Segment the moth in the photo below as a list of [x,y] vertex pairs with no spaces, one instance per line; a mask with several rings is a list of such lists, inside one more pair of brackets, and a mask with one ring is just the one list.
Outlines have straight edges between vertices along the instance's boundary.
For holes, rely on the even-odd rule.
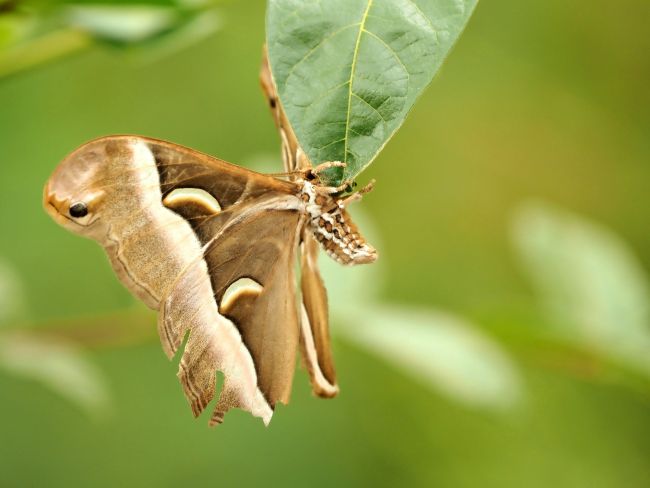
[[[374,262],[378,255],[360,234],[345,208],[367,189],[343,197],[345,186],[330,187],[320,184],[319,175],[325,170],[343,164],[331,161],[312,168],[296,139],[277,97],[267,62],[263,63],[261,79],[281,135],[287,180],[271,175],[260,174],[179,145],[147,137],[124,135],[105,136],[82,145],[62,161],[44,187],[44,208],[55,221],[72,232],[95,240],[104,248],[119,280],[149,307],[158,311],[158,331],[164,352],[171,359],[182,348],[178,376],[195,417],[215,398],[217,370],[225,376],[209,425],[220,424],[229,408],[241,408],[269,423],[277,402],[288,403],[299,348],[315,394],[322,397],[334,397],[338,391],[329,340],[327,295],[317,264],[319,246],[340,263],[351,265]],[[295,263],[300,262],[300,287],[295,283]]]

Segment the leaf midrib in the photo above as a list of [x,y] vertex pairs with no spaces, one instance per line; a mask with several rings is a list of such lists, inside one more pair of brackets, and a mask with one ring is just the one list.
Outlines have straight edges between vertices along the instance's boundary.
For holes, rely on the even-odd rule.
[[365,25],[373,0],[368,0],[365,10],[359,24],[359,31],[357,37],[353,54],[349,84],[345,129],[344,144],[344,151],[343,158],[347,164],[348,156],[349,124],[350,124],[351,107],[353,92],[353,81],[355,72],[361,38],[365,29]]

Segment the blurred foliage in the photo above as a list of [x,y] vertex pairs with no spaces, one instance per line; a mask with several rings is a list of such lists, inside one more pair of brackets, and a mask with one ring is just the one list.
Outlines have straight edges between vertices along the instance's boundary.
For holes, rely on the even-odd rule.
[[[42,185],[60,158],[87,139],[109,133],[138,133],[172,140],[235,162],[266,161],[266,172],[280,168],[278,138],[258,88],[257,73],[264,35],[264,2],[231,2],[218,5],[219,32],[199,29],[189,37],[175,37],[177,19],[167,28],[159,9],[212,12],[212,7],[171,2],[151,3],[157,13],[141,26],[145,36],[106,36],[106,16],[99,22],[77,3],[21,1],[0,6],[0,71],[14,75],[0,80],[0,257],[0,387],[3,392],[0,452],[0,485],[175,486],[181,484],[358,486],[639,487],[649,486],[650,424],[648,420],[648,279],[650,239],[647,229],[650,110],[647,90],[650,7],[641,0],[612,3],[496,0],[482,3],[439,77],[368,173],[379,183],[360,205],[377,229],[368,238],[379,247],[381,261],[375,266],[350,270],[325,261],[341,395],[331,402],[311,398],[305,373],[298,373],[291,405],[279,408],[268,430],[240,411],[215,431],[193,421],[175,377],[176,365],[165,361],[156,337],[155,318],[121,288],[97,246],[60,230],[40,209]],[[112,415],[91,422],[74,405],[90,413],[110,409]],[[79,48],[59,50],[58,35]],[[122,1],[123,13],[144,4]]]
[[78,346],[56,337],[25,332],[0,333],[0,369],[19,377],[35,380],[71,402],[91,417],[102,417],[108,412],[109,396],[103,376],[94,364],[88,360]]
[[101,416],[107,412],[109,402],[107,388],[102,375],[94,364],[87,359],[78,345],[54,334],[43,335],[24,327],[14,330],[3,328],[20,323],[25,323],[27,311],[25,305],[24,288],[17,274],[10,265],[0,262],[0,370],[15,376],[36,381],[68,400],[92,417]]
[[102,43],[126,50],[132,55],[150,62],[164,54],[182,49],[211,35],[221,24],[214,5],[218,0],[178,1],[144,1],[133,4],[125,2],[44,2],[24,0],[5,0],[0,7],[0,78],[85,49],[96,43]]
[[648,277],[639,260],[623,241],[610,231],[569,213],[542,204],[528,204],[519,210],[514,227],[514,238],[523,262],[542,298],[556,333],[564,337],[630,364],[650,376],[650,289]]

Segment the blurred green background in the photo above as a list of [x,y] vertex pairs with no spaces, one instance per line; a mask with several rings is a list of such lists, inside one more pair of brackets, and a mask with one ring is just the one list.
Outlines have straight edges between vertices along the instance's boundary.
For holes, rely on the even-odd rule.
[[0,486],[244,486],[629,487],[650,487],[650,296],[649,292],[650,122],[650,6],[646,0],[600,1],[483,0],[451,56],[398,133],[360,179],[377,178],[377,188],[355,209],[380,251],[380,263],[369,269],[327,270],[341,395],[330,402],[312,398],[304,370],[297,373],[291,405],[279,407],[269,428],[243,412],[230,412],[223,427],[207,429],[207,417],[194,421],[175,377],[176,366],[165,359],[155,334],[155,316],[133,300],[116,280],[100,248],[57,227],[41,209],[42,186],[60,159],[84,141],[105,134],[136,133],[174,141],[239,164],[275,172],[280,166],[278,138],[256,78],[264,39],[264,1],[232,0],[211,6],[162,2],[165,11],[133,10],[127,16],[137,20],[128,32],[110,25],[104,12],[44,2],[0,4],[0,119]]

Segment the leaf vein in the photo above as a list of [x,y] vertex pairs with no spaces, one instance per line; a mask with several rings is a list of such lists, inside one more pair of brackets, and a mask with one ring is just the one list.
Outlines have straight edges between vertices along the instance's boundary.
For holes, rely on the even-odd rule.
[[408,70],[406,66],[397,53],[389,44],[376,34],[370,31],[364,29],[364,32],[368,34],[378,40],[395,58],[402,67],[405,72],[407,76],[407,82],[411,74]]
[[386,125],[388,122],[378,110],[366,100],[362,97],[356,93],[353,93],[352,95],[363,102],[364,103],[372,109],[381,119]]
[[307,112],[311,107],[324,98],[332,92],[345,86],[349,81],[345,81],[334,86],[319,94],[316,98],[312,99],[309,103],[303,106],[299,106]]
[[415,0],[404,0],[407,2],[413,5],[413,6],[424,19],[429,26],[432,33],[434,34],[436,38],[436,42],[438,42],[439,41],[438,36],[438,31],[433,25],[431,21],[424,13],[416,2]]
[[346,139],[342,138],[331,142],[325,145],[318,147],[317,147],[314,149],[321,150],[333,145],[344,141]]
[[324,44],[329,41],[334,37],[349,28],[360,25],[357,23],[344,26],[334,31],[327,36],[322,39],[313,47],[299,60],[293,65],[287,74],[285,80],[285,85],[291,76],[293,75],[296,68],[305,61],[317,50]]

